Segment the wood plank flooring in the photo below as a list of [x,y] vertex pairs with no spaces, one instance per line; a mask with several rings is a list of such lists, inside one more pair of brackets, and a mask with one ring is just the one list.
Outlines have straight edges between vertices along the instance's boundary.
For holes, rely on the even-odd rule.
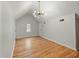
[[41,37],[33,37],[29,38],[25,38],[17,39],[16,41],[16,45],[14,51],[13,58],[29,58],[27,57],[32,58],[76,58],[77,57],[78,59],[79,55],[79,52],[77,51],[75,51],[66,47],[65,47],[54,42],[48,40]]

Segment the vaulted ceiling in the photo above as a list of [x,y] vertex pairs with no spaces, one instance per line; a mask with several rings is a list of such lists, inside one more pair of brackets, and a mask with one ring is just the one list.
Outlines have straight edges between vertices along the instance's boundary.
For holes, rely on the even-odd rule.
[[[79,2],[77,1],[41,1],[41,9],[46,12],[44,13],[47,13],[47,17],[53,17],[53,18],[67,14],[75,12],[75,13],[79,14]],[[16,18],[18,18],[25,14],[30,13],[28,14],[32,14],[34,10],[37,10],[38,6],[38,2],[36,1],[11,1],[10,3],[13,10],[16,16]],[[45,17],[46,17],[46,16],[45,15]]]

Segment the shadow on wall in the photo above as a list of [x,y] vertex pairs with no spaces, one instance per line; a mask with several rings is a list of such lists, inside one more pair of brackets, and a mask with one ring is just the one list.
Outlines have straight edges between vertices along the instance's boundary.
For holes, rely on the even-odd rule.
[[76,22],[76,48],[79,52],[79,15],[77,14],[75,14],[76,18],[75,16]]

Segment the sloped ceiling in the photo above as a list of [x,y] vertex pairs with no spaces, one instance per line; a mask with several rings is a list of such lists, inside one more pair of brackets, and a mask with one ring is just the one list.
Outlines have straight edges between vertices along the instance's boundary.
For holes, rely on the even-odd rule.
[[52,17],[53,18],[65,15],[71,13],[75,13],[79,14],[79,1],[55,1],[51,2],[41,2],[41,8],[47,13],[47,17]]
[[[74,12],[78,14],[79,14],[79,2],[77,1],[41,1],[41,9],[44,11],[46,11],[44,12],[48,15],[43,17],[53,17],[53,18],[67,14]],[[28,14],[32,14],[34,10],[37,10],[38,6],[38,2],[36,1],[30,2],[32,1],[13,1],[15,2],[10,2],[11,5],[14,12],[16,16],[16,18],[18,18],[25,14],[30,13]]]
[[27,13],[30,8],[32,4],[32,2],[26,1],[11,1],[10,4],[15,15],[15,18],[19,18],[20,17],[26,13]]

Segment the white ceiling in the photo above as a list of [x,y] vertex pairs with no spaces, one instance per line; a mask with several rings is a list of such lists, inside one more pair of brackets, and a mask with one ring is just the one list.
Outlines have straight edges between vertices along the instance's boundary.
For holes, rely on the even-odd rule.
[[[41,4],[41,8],[44,12],[45,10],[45,14],[46,12],[48,17],[53,17],[53,18],[67,14],[74,12],[77,12],[75,13],[79,14],[79,2],[78,1],[74,2],[76,1],[42,1]],[[30,2],[32,1],[13,1],[15,2],[10,2],[12,8],[14,12],[17,16],[15,17],[19,17],[24,14],[27,14],[27,12],[31,14],[34,13],[32,12],[38,8],[38,2],[36,1]],[[46,17],[46,16],[45,15],[45,17]]]

